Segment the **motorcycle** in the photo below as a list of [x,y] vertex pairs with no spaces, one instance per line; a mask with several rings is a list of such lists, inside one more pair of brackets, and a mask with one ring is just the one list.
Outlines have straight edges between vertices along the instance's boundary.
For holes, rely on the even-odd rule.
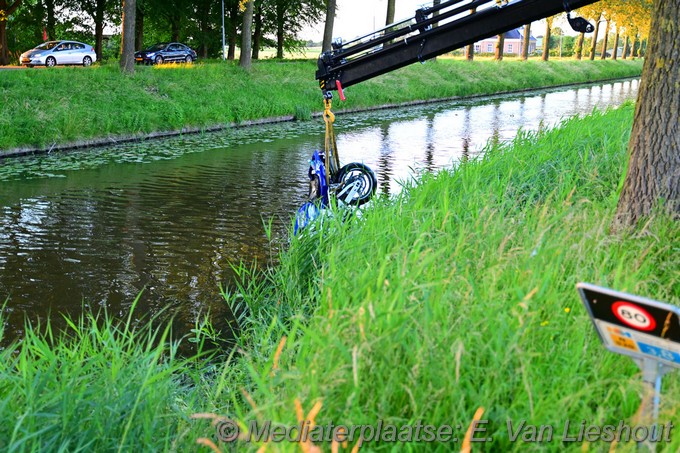
[[364,164],[356,162],[350,163],[340,168],[336,172],[337,161],[317,150],[313,153],[308,171],[309,183],[309,190],[308,201],[302,205],[297,212],[295,221],[294,234],[297,235],[300,231],[322,215],[324,210],[337,202],[337,206],[360,206],[370,201],[377,189],[377,179],[373,171]]

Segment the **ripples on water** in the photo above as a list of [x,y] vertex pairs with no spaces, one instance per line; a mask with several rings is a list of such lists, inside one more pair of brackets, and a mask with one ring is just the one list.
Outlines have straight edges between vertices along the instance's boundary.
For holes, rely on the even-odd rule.
[[[230,263],[267,263],[285,238],[291,215],[304,200],[307,192],[306,172],[311,151],[323,145],[323,127],[321,121],[277,124],[94,149],[7,160],[0,163],[0,299],[8,298],[5,320],[8,337],[20,336],[25,315],[34,322],[58,313],[80,314],[83,307],[102,308],[117,316],[125,316],[137,294],[144,289],[137,308],[138,314],[155,313],[164,308],[175,316],[178,331],[187,333],[200,313],[211,311],[217,320],[228,316],[217,286],[233,281]],[[552,125],[567,117],[617,105],[637,96],[637,79],[564,91],[549,91],[537,95],[484,98],[336,117],[341,162],[362,161],[374,168],[383,194],[399,192],[400,184],[416,171],[430,171],[454,164],[464,156],[476,155],[489,140],[511,140],[519,129],[532,130]],[[273,237],[271,243],[263,225],[271,220]]]

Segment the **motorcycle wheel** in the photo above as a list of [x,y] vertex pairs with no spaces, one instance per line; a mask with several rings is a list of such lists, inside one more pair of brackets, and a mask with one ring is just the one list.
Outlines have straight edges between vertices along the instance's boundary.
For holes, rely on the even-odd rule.
[[373,171],[367,166],[361,163],[348,163],[340,169],[334,179],[335,183],[340,184],[335,195],[342,202],[355,206],[361,206],[370,200],[375,193],[377,188],[377,179]]

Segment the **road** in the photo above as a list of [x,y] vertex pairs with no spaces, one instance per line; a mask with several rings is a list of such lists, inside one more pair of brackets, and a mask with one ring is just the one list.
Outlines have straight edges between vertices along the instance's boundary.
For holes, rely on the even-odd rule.
[[0,70],[15,70],[28,69],[28,68],[24,66],[14,65],[8,65],[4,66],[0,66]]

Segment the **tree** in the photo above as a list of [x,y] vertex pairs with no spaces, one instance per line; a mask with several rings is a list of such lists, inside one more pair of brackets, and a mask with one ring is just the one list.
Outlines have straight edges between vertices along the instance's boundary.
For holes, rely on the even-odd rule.
[[498,61],[502,61],[503,57],[504,49],[505,33],[502,33],[498,35],[496,44],[495,49],[495,60]]
[[543,48],[542,61],[548,61],[549,57],[550,39],[552,26],[556,16],[546,17],[546,30],[545,35],[543,41]]
[[[469,61],[473,61],[474,59],[474,44],[472,43],[466,47],[465,56],[466,54],[466,60]],[[476,7],[469,10],[471,15],[476,13]]]
[[652,13],[648,49],[648,58],[645,59],[629,146],[629,160],[622,191],[617,208],[615,223],[617,228],[635,225],[640,219],[649,215],[658,208],[669,213],[676,219],[680,219],[680,62],[677,57],[680,50],[680,40],[677,35],[680,28],[680,0],[657,0]]
[[531,23],[529,23],[524,26],[523,44],[522,47],[522,53],[521,58],[526,61],[528,58],[529,50],[530,46],[531,30]]
[[334,21],[336,13],[336,0],[327,0],[325,22],[323,39],[322,46],[322,50],[323,52],[331,50],[331,45],[333,37],[333,31]]
[[623,60],[627,59],[627,57],[629,53],[629,39],[628,35],[625,35],[624,38],[624,44],[623,48],[622,57]]
[[77,10],[79,9],[85,12],[93,19],[95,26],[95,52],[98,60],[101,61],[102,57],[103,39],[103,32],[106,20],[110,18],[114,14],[118,4],[115,0],[85,0],[76,2],[73,0],[71,7]]
[[239,61],[239,66],[250,70],[252,63],[252,28],[253,16],[254,0],[244,0],[241,4],[241,8],[244,8],[242,32],[241,51]]
[[135,61],[134,59],[135,43],[135,26],[136,4],[136,0],[123,0],[122,5],[122,13],[123,11],[122,22],[121,51],[120,61],[119,64],[122,71],[129,74],[133,74]]
[[228,32],[228,43],[227,60],[235,60],[235,52],[237,37],[239,19],[239,4],[238,0],[230,0],[228,6],[228,24],[227,28]]
[[615,34],[613,50],[612,59],[616,60],[618,57],[618,47],[620,39],[621,32],[621,28],[619,25],[615,25]]
[[17,9],[21,4],[23,0],[16,0],[10,3],[6,0],[0,0],[0,64],[5,65],[9,64],[9,53],[7,39],[7,23],[8,19]]
[[602,13],[600,13],[597,17],[596,21],[595,22],[595,28],[592,39],[592,44],[591,46],[589,59],[592,61],[595,59],[597,40],[598,34],[599,33],[600,19],[602,17]]
[[289,48],[301,47],[302,43],[297,37],[297,33],[306,25],[316,24],[324,15],[326,10],[326,5],[325,0],[272,0],[274,3],[273,8],[268,8],[273,14],[273,23],[275,28],[277,52],[277,58],[283,58],[283,54],[284,48]]
[[640,34],[647,35],[649,32],[652,4],[652,0],[607,0],[607,7],[610,9],[613,20],[623,31],[626,43],[630,40],[631,42],[630,46],[624,45],[624,59],[630,54],[634,59],[635,55],[637,41]]
[[144,45],[144,16],[145,12],[143,4],[143,1],[136,1],[135,26],[135,50],[139,51],[143,49]]
[[54,0],[44,0],[41,4],[44,8],[46,16],[45,29],[47,33],[48,39],[55,39],[56,37],[55,31],[56,25],[56,20],[55,7],[57,6],[57,2]]
[[583,45],[585,36],[585,33],[581,32],[578,36],[575,47],[575,57],[577,60],[581,60],[582,58]]
[[253,19],[254,27],[253,37],[252,52],[252,59],[256,60],[259,59],[259,52],[262,46],[263,34],[264,31],[263,28],[264,23],[263,22],[264,17],[263,14],[263,0],[254,0],[254,7]]
[[387,3],[386,21],[385,24],[386,26],[391,24],[394,23],[395,15],[395,0],[388,0]]
[[607,50],[608,39],[610,28],[611,23],[611,19],[609,17],[605,17],[606,24],[605,29],[604,37],[603,38],[602,49],[600,59],[604,60],[606,58]]

